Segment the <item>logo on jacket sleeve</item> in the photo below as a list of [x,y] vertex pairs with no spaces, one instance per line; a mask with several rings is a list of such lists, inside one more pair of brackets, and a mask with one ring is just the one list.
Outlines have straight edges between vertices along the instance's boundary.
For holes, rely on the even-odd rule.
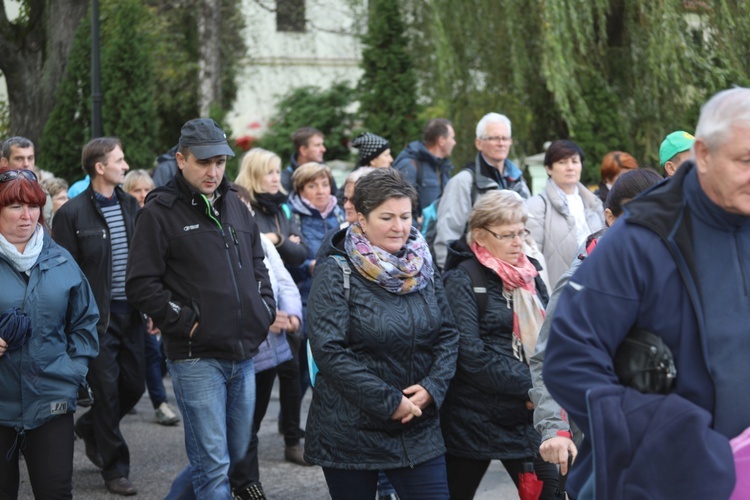
[[201,224],[195,224],[193,225],[187,225],[183,227],[183,231],[187,232],[193,230],[199,229],[200,225]]
[[67,413],[68,408],[67,401],[57,402],[50,403],[50,409],[52,415],[63,415]]

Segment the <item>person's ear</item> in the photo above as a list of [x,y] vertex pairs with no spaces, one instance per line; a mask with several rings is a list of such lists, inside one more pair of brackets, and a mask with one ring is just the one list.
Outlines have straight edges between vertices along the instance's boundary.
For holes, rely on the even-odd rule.
[[668,177],[672,177],[675,173],[677,169],[677,166],[672,160],[668,160],[665,164],[664,166],[665,172]]
[[97,176],[101,176],[104,174],[104,170],[106,166],[104,163],[100,162],[96,162],[94,166],[94,170],[97,175]]
[[366,227],[366,218],[362,213],[358,212],[357,213],[357,220],[362,228],[364,234]]
[[607,227],[611,227],[615,222],[616,218],[612,212],[609,208],[606,208],[604,212],[606,224],[607,224]]
[[9,164],[8,160],[4,157],[0,156],[0,168],[7,167]]
[[175,158],[179,169],[182,170],[184,167],[186,160],[182,153],[176,151]]
[[711,152],[708,146],[702,139],[698,138],[694,143],[694,150],[693,148],[698,174],[705,174],[707,170],[709,159]]
[[474,242],[481,247],[486,248],[486,232],[477,230],[472,230],[472,241]]

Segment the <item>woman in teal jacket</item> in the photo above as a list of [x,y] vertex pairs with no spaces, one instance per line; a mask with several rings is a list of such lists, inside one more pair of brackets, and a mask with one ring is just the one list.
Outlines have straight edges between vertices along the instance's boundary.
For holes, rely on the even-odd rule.
[[84,382],[90,359],[98,354],[97,322],[99,315],[89,284],[71,256],[54,242],[45,230],[41,211],[46,198],[32,171],[3,168],[0,172],[0,281],[3,290],[0,296],[0,378],[3,386],[0,404],[0,498],[17,498],[19,482],[19,451],[24,455],[35,498],[72,498],[73,423],[78,387]]

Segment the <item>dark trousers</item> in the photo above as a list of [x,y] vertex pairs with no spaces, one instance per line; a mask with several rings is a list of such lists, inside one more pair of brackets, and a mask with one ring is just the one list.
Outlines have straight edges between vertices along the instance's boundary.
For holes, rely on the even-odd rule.
[[296,446],[304,436],[300,426],[302,392],[301,394],[299,354],[301,347],[300,337],[296,335],[287,335],[292,354],[292,359],[280,364],[277,368],[279,380],[280,416],[281,428],[286,446]]
[[[446,455],[446,464],[451,500],[470,500],[474,498],[477,489],[490,464],[490,460],[476,460]],[[556,465],[544,461],[540,458],[535,458],[533,463],[538,479],[544,482],[542,493],[539,499],[552,499],[557,485],[558,470]],[[519,475],[523,470],[523,464],[528,460],[522,459],[503,459],[501,461],[517,488],[519,483]]]
[[73,422],[73,414],[68,414],[57,417],[36,429],[27,431],[23,434],[18,434],[14,428],[0,427],[0,499],[16,499],[18,495],[19,481],[19,451],[24,456],[34,496],[39,499],[72,499],[73,453],[74,449]]
[[102,475],[105,480],[129,476],[129,450],[119,428],[119,421],[137,404],[145,389],[144,374],[144,324],[138,312],[134,310],[128,314],[119,314],[111,313],[108,330],[99,338],[100,346],[99,356],[89,363],[88,381],[94,395],[95,402],[89,411],[80,417],[76,423],[76,427],[80,433],[88,439],[93,438],[102,456],[104,467]]
[[255,374],[256,393],[256,397],[251,440],[247,453],[243,459],[235,463],[230,471],[230,483],[233,490],[239,490],[251,484],[259,482],[258,442],[259,442],[257,434],[261,425],[269,404],[274,383],[277,372],[277,368],[272,368]]
[[[441,456],[416,466],[385,470],[386,475],[393,485],[398,495],[401,500],[447,500],[449,496],[446,472],[445,457]],[[337,469],[322,467],[332,500],[371,500],[375,497],[379,471]]]
[[145,356],[145,377],[148,393],[154,409],[156,409],[163,403],[167,402],[167,396],[163,381],[166,367],[165,366],[161,345],[161,341],[157,336],[146,333],[144,328]]

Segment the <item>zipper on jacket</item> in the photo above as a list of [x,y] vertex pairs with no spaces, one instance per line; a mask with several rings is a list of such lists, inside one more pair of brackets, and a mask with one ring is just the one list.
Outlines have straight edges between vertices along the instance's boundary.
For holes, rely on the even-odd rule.
[[409,454],[404,437],[402,432],[400,437],[401,439],[402,445],[404,449],[404,453],[405,455],[410,468],[414,470],[414,465]]
[[265,299],[263,297],[261,293],[261,281],[258,281],[258,291],[260,298],[266,309],[268,314],[269,314],[269,318],[273,318],[273,314]]
[[746,276],[742,258],[743,254],[741,250],[740,243],[738,235],[740,229],[736,227],[733,233],[733,237],[735,245],[736,254],[736,258],[739,264],[741,279],[745,298],[749,295],[747,278]]
[[237,237],[236,232],[234,227],[230,225],[229,228],[231,234],[235,245],[235,251],[237,258],[239,267],[241,270],[243,266],[242,261],[241,255],[239,251],[239,242]]
[[[226,256],[230,271],[231,279],[235,295],[237,315],[237,327],[241,330],[243,322],[242,321],[242,310],[239,289],[233,265],[229,251],[229,245],[227,242],[226,234],[220,224],[220,232],[225,243]],[[242,339],[238,337],[238,344],[241,355],[244,357],[244,348],[242,344]]]

